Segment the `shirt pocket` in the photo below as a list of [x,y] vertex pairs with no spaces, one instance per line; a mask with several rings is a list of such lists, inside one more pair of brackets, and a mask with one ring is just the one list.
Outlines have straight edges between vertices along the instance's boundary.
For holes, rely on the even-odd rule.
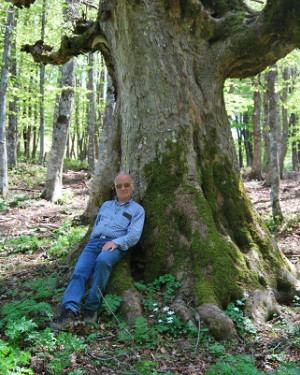
[[122,229],[127,229],[130,224],[131,220],[127,217],[122,214],[118,217],[117,223],[116,221],[116,225]]

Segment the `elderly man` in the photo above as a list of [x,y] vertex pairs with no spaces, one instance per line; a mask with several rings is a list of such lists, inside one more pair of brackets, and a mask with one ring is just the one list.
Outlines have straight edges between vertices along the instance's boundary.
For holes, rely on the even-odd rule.
[[115,179],[116,199],[104,202],[98,213],[89,241],[82,252],[78,260],[70,282],[66,290],[63,298],[61,315],[52,321],[50,328],[57,330],[66,327],[71,323],[76,320],[81,311],[80,305],[85,293],[86,282],[91,278],[91,286],[85,304],[85,310],[84,321],[87,323],[92,323],[97,321],[97,309],[100,307],[101,297],[100,289],[103,293],[108,280],[113,266],[122,259],[128,249],[133,246],[139,241],[143,229],[145,214],[143,207],[137,203],[133,201],[132,197],[134,190],[134,184],[131,175],[126,173],[121,173]]

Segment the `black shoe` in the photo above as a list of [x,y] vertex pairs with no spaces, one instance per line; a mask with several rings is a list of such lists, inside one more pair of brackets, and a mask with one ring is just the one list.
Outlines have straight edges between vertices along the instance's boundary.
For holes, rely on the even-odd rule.
[[93,323],[97,322],[97,311],[89,310],[85,310],[84,321],[86,323]]
[[68,309],[66,310],[62,310],[62,311],[61,315],[54,319],[52,323],[50,324],[50,328],[54,330],[59,330],[66,327],[72,325],[70,324],[76,321],[76,315],[72,310]]

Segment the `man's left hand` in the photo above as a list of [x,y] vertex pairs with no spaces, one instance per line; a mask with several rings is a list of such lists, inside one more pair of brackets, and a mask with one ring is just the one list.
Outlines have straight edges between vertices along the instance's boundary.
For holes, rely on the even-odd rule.
[[117,247],[117,246],[114,242],[110,241],[107,242],[107,244],[106,242],[102,248],[102,251],[114,251]]

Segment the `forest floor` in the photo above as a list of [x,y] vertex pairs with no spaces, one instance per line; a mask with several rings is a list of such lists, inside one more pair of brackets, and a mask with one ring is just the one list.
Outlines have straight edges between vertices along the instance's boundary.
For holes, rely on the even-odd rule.
[[[297,326],[299,335],[300,315],[300,302],[290,306],[282,306],[282,315],[267,323],[254,334],[249,334],[238,342],[227,345],[214,342],[204,336],[196,343],[198,337],[188,337],[166,338],[154,348],[146,344],[139,346],[117,340],[118,332],[118,324],[112,324],[108,320],[99,322],[91,327],[80,325],[74,328],[72,333],[84,339],[87,346],[83,352],[78,351],[71,354],[69,366],[61,371],[52,364],[52,370],[48,368],[49,358],[55,358],[54,351],[44,358],[41,354],[42,348],[32,352],[31,364],[34,374],[146,374],[179,374],[194,375],[205,374],[211,365],[221,360],[225,354],[240,356],[249,355],[254,361],[258,374],[276,369],[282,363],[300,363],[300,341],[294,334]],[[54,204],[39,198],[43,187],[42,183],[31,186],[22,179],[16,177],[8,199],[0,204],[0,306],[11,303],[21,297],[29,288],[29,281],[45,278],[54,275],[59,275],[59,283],[54,287],[62,289],[59,295],[46,297],[42,301],[51,304],[53,313],[57,313],[61,294],[70,277],[71,270],[59,260],[49,256],[47,242],[56,230],[63,226],[65,222],[80,217],[86,207],[91,182],[84,170],[79,171],[65,170],[64,175],[64,198],[60,204]],[[245,181],[245,187],[254,207],[263,218],[274,235],[280,248],[295,267],[300,270],[300,175],[293,175],[281,182],[281,202],[285,221],[277,228],[271,217],[271,210],[269,198],[269,189],[264,187],[262,183],[257,181]],[[47,241],[33,250],[10,246],[12,239],[34,235]],[[7,341],[7,336],[1,328],[0,320],[0,339]],[[238,374],[235,372],[224,372],[224,374]],[[223,374],[223,372],[211,372],[211,374]],[[297,374],[292,371],[281,374]],[[64,350],[63,345],[55,350]]]

